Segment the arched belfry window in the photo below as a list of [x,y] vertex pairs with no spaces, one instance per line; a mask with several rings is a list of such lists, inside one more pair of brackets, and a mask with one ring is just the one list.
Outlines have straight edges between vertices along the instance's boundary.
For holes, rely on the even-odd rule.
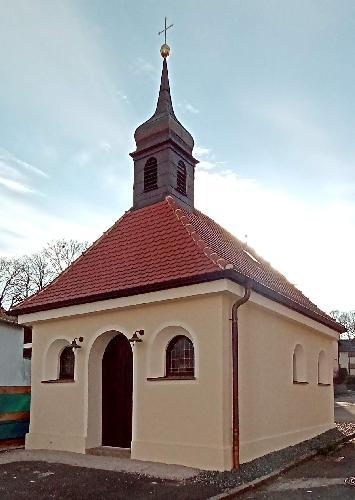
[[147,160],[147,161],[144,167],[144,192],[145,192],[157,189],[158,185],[157,186],[158,175],[157,162],[156,158],[152,157]]
[[69,346],[64,348],[60,355],[59,370],[59,379],[70,380],[74,379],[74,375],[75,357],[72,347]]
[[185,164],[181,161],[178,162],[177,171],[177,185],[176,187],[177,191],[184,195],[186,195],[186,168]]
[[192,341],[184,335],[178,335],[169,342],[166,352],[166,376],[194,376],[194,347]]

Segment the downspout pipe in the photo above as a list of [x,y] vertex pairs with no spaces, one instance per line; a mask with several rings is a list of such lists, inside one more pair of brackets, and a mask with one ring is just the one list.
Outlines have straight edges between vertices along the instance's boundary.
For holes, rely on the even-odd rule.
[[251,292],[251,285],[250,280],[246,282],[244,296],[235,302],[232,307],[232,332],[231,330],[232,338],[232,398],[233,418],[232,425],[233,432],[232,455],[233,469],[237,469],[240,465],[239,460],[239,396],[238,385],[239,381],[238,370],[238,354],[239,350],[238,327],[238,310],[240,306],[244,304],[249,300]]

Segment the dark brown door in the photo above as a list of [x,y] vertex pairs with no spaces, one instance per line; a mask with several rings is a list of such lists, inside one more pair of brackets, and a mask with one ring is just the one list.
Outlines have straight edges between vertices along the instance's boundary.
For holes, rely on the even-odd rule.
[[103,356],[102,365],[102,444],[108,446],[130,448],[132,436],[132,401],[133,379],[133,358],[130,344],[126,337],[122,334],[118,334],[109,342]]

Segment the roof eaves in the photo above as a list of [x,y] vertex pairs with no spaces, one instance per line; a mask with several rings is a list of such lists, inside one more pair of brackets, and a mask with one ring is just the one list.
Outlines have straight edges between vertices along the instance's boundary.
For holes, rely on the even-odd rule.
[[124,217],[131,210],[127,210],[110,228],[103,232],[103,234],[92,243],[92,245],[81,253],[77,258],[52,281],[40,290],[35,293],[11,309],[11,313],[17,316],[19,314],[18,311],[23,309],[22,305],[25,305],[27,301],[30,302],[36,297],[46,290],[59,280],[62,276],[69,272],[84,256],[87,252],[97,245]]
[[117,298],[125,297],[173,288],[217,280],[226,278],[241,285],[245,285],[249,280],[253,290],[258,293],[314,320],[340,333],[344,333],[345,328],[335,321],[322,316],[296,302],[242,274],[233,269],[221,269],[216,271],[188,277],[175,279],[163,282],[155,283],[123,290],[112,291],[99,294],[54,302],[52,303],[15,309],[18,315],[38,312],[70,306]]

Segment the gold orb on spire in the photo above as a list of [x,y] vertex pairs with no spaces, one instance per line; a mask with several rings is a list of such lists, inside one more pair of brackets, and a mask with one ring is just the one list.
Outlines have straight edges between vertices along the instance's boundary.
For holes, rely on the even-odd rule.
[[170,47],[165,42],[161,47],[160,51],[161,55],[164,59],[168,57],[170,53]]

